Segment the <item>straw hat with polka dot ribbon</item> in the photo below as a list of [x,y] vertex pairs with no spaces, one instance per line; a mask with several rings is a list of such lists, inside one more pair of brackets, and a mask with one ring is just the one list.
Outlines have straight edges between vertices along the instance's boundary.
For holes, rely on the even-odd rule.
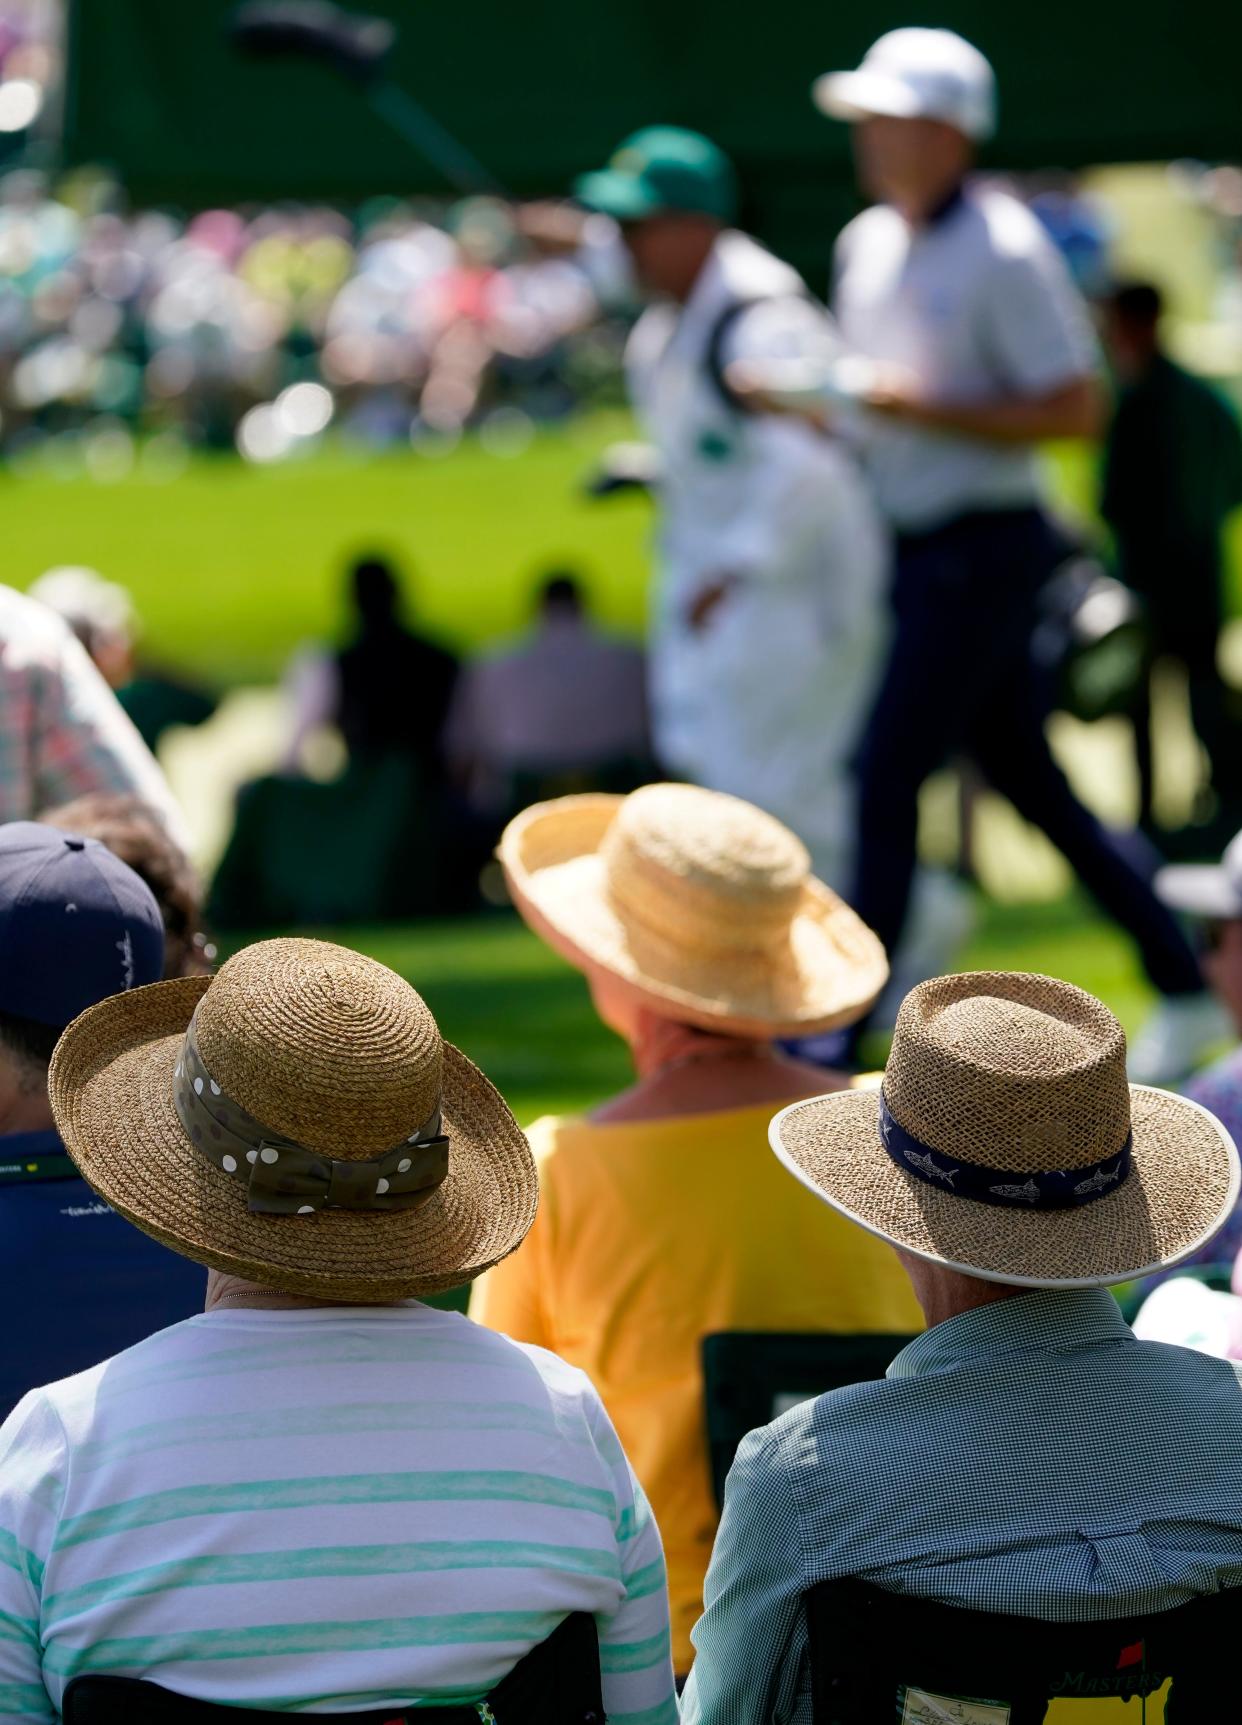
[[534,1218],[539,1184],[526,1141],[499,1092],[458,1050],[443,1041],[432,1014],[410,984],[369,958],[325,942],[284,939],[257,943],[228,960],[216,977],[168,981],[102,1001],[71,1024],[56,1050],[48,1080],[53,1110],[65,1146],[94,1190],[129,1221],[188,1258],[282,1291],[335,1302],[370,1303],[440,1292],[470,1280],[517,1247]]

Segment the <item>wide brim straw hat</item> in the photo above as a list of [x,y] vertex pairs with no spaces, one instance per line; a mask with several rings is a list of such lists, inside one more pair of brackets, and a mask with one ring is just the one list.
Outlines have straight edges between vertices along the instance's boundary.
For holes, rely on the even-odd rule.
[[979,973],[934,979],[915,988],[902,1005],[882,1089],[843,1092],[794,1104],[774,1117],[770,1140],[779,1158],[800,1181],[850,1220],[907,1252],[977,1278],[1030,1287],[1079,1287],[1118,1283],[1174,1265],[1204,1245],[1230,1215],[1239,1193],[1238,1155],[1226,1128],[1198,1104],[1161,1090],[1126,1083],[1124,1031],[1111,1012],[1092,996],[1060,980],[1016,973]]
[[141,1230],[196,1262],[278,1290],[333,1302],[372,1303],[441,1292],[470,1280],[517,1248],[535,1216],[539,1184],[529,1146],[503,1099],[485,1076],[441,1036],[431,1013],[409,983],[363,955],[316,940],[277,940],[254,944],[228,961],[215,979],[179,979],[135,990],[94,1005],[69,1027],[56,1049],[48,1081],[54,1116],[65,1146],[93,1190]]
[[770,1039],[823,1032],[855,1021],[875,1002],[888,977],[887,961],[879,940],[835,893],[812,876],[807,848],[779,821],[741,799],[691,786],[659,783],[622,796],[582,795],[534,805],[507,826],[498,851],[512,898],[524,919],[547,943],[581,970],[600,969],[619,981],[636,1000],[668,1018],[717,1032]]

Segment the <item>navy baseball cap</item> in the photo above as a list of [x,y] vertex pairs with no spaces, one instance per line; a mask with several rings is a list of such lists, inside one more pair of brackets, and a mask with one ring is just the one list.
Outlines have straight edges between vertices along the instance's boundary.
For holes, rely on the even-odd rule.
[[0,1011],[62,1029],[87,1008],[112,995],[162,979],[166,935],[158,903],[146,883],[102,843],[35,822],[16,822],[0,826]]

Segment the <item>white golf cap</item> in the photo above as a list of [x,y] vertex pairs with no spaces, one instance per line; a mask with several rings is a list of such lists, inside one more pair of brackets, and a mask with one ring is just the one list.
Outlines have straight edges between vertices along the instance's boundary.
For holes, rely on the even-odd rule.
[[858,70],[823,74],[812,86],[813,101],[831,117],[852,121],[871,116],[935,119],[947,123],[973,139],[985,139],[994,132],[996,123],[996,85],[992,67],[982,53],[960,36],[948,30],[911,27],[889,31],[872,45]]
[[1242,832],[1230,842],[1219,864],[1205,865],[1171,865],[1159,870],[1155,878],[1156,891],[1161,900],[1172,908],[1197,916],[1214,920],[1242,919]]

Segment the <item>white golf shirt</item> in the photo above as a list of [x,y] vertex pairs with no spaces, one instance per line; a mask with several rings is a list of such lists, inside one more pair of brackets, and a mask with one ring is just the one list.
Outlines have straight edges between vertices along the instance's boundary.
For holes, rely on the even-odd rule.
[[[1097,371],[1099,358],[1085,307],[1056,248],[1034,215],[1013,197],[994,188],[969,186],[937,217],[917,228],[886,204],[867,209],[842,232],[836,250],[834,308],[843,339],[853,353],[909,369],[935,403],[969,404],[1014,395],[1040,396]],[[866,415],[861,432],[861,449],[882,509],[892,524],[905,531],[928,530],[970,511],[1027,507],[1041,497],[1035,452],[1031,446],[1000,444]]]
[[[627,367],[633,404],[663,463],[658,540],[659,581],[652,652],[652,721],[657,751],[668,768],[697,782],[753,800],[792,826],[811,848],[817,868],[837,882],[844,873],[850,822],[846,762],[865,718],[883,645],[885,536],[855,461],[842,445],[799,422],[738,411],[724,400],[712,380],[708,355],[723,311],[737,301],[754,301],[728,324],[720,358],[725,362],[836,353],[839,342],[828,314],[810,300],[795,272],[738,231],[722,233],[685,307],[656,304],[641,317],[628,344]],[[697,594],[727,578],[729,591],[699,631],[690,626],[687,614]]]

